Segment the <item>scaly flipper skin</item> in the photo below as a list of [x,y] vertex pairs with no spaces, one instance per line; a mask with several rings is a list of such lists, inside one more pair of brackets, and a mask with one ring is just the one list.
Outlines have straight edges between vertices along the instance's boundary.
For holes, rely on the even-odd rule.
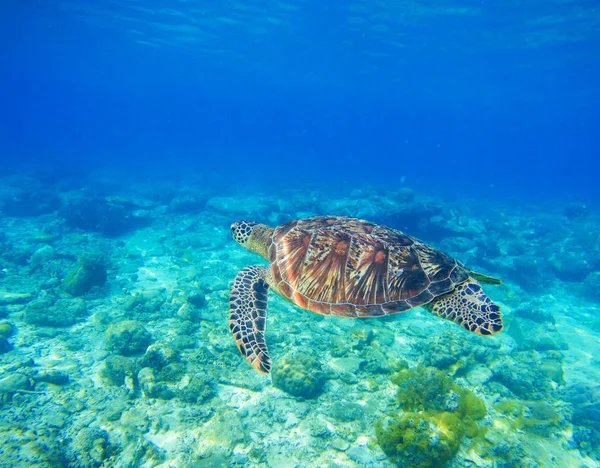
[[236,277],[230,291],[230,317],[229,326],[240,352],[255,369],[263,374],[269,374],[271,366],[271,362],[264,337],[267,302],[269,286],[266,280],[268,269],[256,266],[249,266],[240,271]]
[[503,324],[499,307],[490,300],[485,294],[477,281],[470,277],[467,281],[456,286],[455,290],[451,293],[440,297],[425,306],[431,313],[446,319],[454,321],[469,331],[482,335],[491,335],[499,332],[503,329]]

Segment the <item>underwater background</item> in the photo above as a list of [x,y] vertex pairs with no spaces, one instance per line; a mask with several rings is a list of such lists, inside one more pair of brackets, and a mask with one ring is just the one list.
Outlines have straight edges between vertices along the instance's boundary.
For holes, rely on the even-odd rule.
[[[392,0],[102,1],[4,0],[0,5],[0,256],[0,466],[131,467],[392,467],[591,467],[600,465],[600,222],[598,173],[600,168],[600,8],[595,1],[550,0],[489,2]],[[266,263],[232,241],[230,223],[244,218],[274,226],[299,218],[326,214],[359,217],[402,230],[446,252],[475,270],[504,279],[502,286],[486,285],[486,292],[502,309],[506,330],[492,337],[476,336],[419,308],[392,317],[352,320],[311,314],[270,293],[266,336],[274,366],[270,377],[257,374],[240,355],[228,328],[229,287],[242,267]]]

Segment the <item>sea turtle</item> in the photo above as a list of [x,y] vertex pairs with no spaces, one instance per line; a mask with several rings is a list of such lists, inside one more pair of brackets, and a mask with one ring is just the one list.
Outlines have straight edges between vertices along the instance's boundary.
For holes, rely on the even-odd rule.
[[433,314],[454,321],[470,331],[483,335],[490,335],[502,331],[503,325],[499,307],[486,296],[479,283],[500,284],[501,280],[472,271],[448,255],[400,231],[359,219],[339,216],[318,216],[300,220],[295,220],[274,228],[249,221],[237,221],[231,227],[232,236],[243,247],[267,260],[270,266],[247,266],[237,274],[230,291],[230,317],[229,326],[240,352],[257,371],[266,375],[270,372],[271,363],[264,336],[268,292],[269,288],[298,306],[318,314],[358,318],[382,316],[403,312],[421,305]]

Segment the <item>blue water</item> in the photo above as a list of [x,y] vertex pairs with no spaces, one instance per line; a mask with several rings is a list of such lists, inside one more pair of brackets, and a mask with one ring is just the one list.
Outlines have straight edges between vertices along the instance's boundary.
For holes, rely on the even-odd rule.
[[[0,466],[71,467],[431,467],[596,467],[600,462],[600,208],[600,53],[600,9],[595,1],[328,0],[106,1],[3,0],[0,7]],[[400,291],[379,291],[375,298],[398,293],[421,305],[420,282],[457,260],[471,270],[504,281],[480,285],[502,314],[504,330],[492,336],[479,336],[420,307],[395,315],[357,320],[311,314],[274,293],[294,289],[295,304],[302,305],[302,281],[315,272],[302,263],[302,274],[283,267],[305,244],[277,238],[271,265],[232,240],[230,224],[242,218],[273,227],[298,219],[327,215],[356,217],[402,231],[449,255],[437,257],[424,247],[413,247],[411,267],[382,275],[381,259],[419,244],[397,233],[398,246],[382,242],[350,221],[332,221],[340,240],[351,234],[353,244],[336,243],[333,252],[357,255],[379,284],[411,270],[415,284]],[[265,337],[273,367],[270,375],[259,374],[244,360],[229,329],[230,289],[238,273],[251,264],[286,279],[269,293]],[[320,280],[304,282],[320,295],[319,281],[346,277],[346,263],[327,250],[309,258],[322,263]],[[293,231],[317,251],[325,234]],[[330,309],[349,314],[354,304],[333,304]]]
[[2,165],[88,169],[110,165],[162,171],[214,171],[233,181],[249,176],[291,181],[299,177],[321,181],[343,178],[359,183],[406,177],[414,183],[428,183],[444,192],[469,193],[494,199],[507,194],[560,197],[569,194],[597,196],[594,158],[599,153],[600,99],[597,83],[600,78],[599,38],[594,2],[549,3],[439,2],[158,2],[31,2],[3,1],[1,37],[6,47],[0,59],[2,87]]

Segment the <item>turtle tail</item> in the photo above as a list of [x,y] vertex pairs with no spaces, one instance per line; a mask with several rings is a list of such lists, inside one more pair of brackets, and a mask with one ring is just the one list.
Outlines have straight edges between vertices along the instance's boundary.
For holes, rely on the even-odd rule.
[[470,276],[479,282],[485,284],[491,284],[498,285],[502,284],[502,280],[501,279],[490,276],[484,274],[471,271]]
[[500,332],[503,328],[503,323],[499,307],[488,298],[475,278],[469,277],[466,282],[460,284],[450,293],[440,297],[425,306],[425,308],[435,315],[456,322],[464,328],[472,332],[482,335],[491,335]]

